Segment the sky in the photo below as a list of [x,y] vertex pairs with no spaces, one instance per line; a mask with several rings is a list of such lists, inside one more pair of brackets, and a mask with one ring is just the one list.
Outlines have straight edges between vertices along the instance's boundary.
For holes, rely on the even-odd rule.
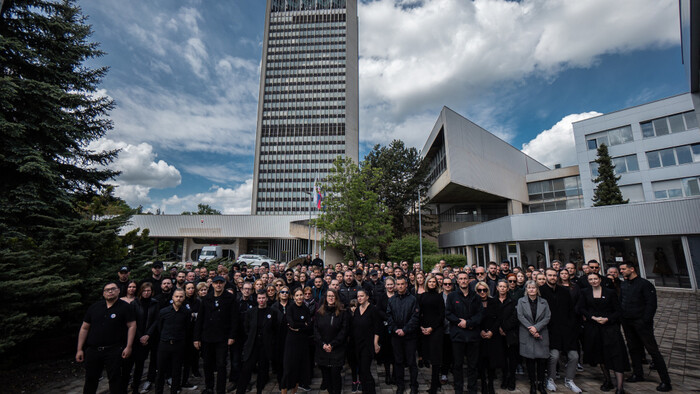
[[[517,0],[360,0],[359,11],[360,160],[375,144],[385,145],[396,139],[421,150],[443,106],[447,106],[548,166],[576,164],[572,122],[689,91],[681,56],[677,0]],[[119,0],[78,0],[94,32],[92,38],[106,54],[87,63],[91,67],[108,66],[110,70],[96,93],[114,98],[117,107],[109,114],[115,125],[104,137],[90,144],[90,150],[122,149],[110,167],[122,172],[114,181],[117,194],[132,206],[172,214],[196,210],[198,203],[208,204],[226,214],[250,214],[256,121],[265,12],[265,0]]]

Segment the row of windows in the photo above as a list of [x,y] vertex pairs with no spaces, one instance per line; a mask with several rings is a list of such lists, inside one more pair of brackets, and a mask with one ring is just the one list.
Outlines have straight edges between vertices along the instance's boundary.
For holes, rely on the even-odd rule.
[[326,95],[331,96],[335,96],[346,93],[343,85],[335,85],[336,88],[332,89],[318,89],[319,86],[284,86],[275,85],[273,86],[265,86],[264,91],[265,89],[266,94],[275,92],[277,94],[282,94],[290,98],[296,95],[307,94],[312,94],[318,96],[322,96]]
[[[329,51],[322,51],[315,53],[302,53],[302,52],[294,54],[267,54],[267,62],[278,61],[285,61],[289,63],[311,63],[315,61],[345,61],[345,52],[336,51],[332,53]],[[302,65],[294,65],[290,64],[289,67],[298,67]]]
[[[304,174],[308,173],[311,169],[305,169],[302,171],[298,169],[286,168],[260,168],[258,173],[269,173],[273,175],[280,176],[284,176],[282,174],[292,174],[289,176],[299,176],[300,174]],[[330,166],[326,165],[326,166],[313,169],[313,174],[321,173],[325,171],[327,172]],[[268,167],[274,167],[273,165]]]
[[299,110],[306,109],[310,110],[331,109],[345,109],[345,105],[335,105],[342,103],[332,102],[306,102],[302,101],[300,102],[286,102],[264,103],[264,109],[267,110],[277,109],[280,110],[282,109],[287,110]]
[[271,14],[270,19],[271,23],[288,25],[297,23],[336,22],[346,22],[346,17],[344,7],[340,7],[340,9],[336,9],[331,13],[306,13],[300,14],[296,13],[288,14]]
[[259,214],[265,215],[276,214],[278,215],[283,214],[292,214],[304,212],[308,212],[310,209],[315,210],[314,207],[309,208],[309,206],[301,207],[282,208],[282,207],[269,208],[261,207],[259,203],[257,210]]
[[302,54],[308,55],[307,58],[313,58],[318,56],[312,56],[310,55],[327,54],[335,56],[340,56],[344,54],[346,50],[345,44],[325,44],[323,45],[286,46],[272,47],[268,49],[268,58],[273,55],[277,56],[280,55],[288,55],[292,58],[297,58]]
[[312,103],[327,104],[341,106],[345,107],[345,96],[339,93],[332,93],[333,97],[321,97],[324,96],[331,96],[331,94],[326,93],[312,94],[301,94],[291,95],[283,94],[267,94],[264,99],[264,104],[285,103],[302,103],[301,105]]
[[[297,154],[301,155],[318,154],[341,154],[345,152],[344,145],[328,145],[316,146],[306,145],[304,146],[291,146],[287,147],[279,146],[267,146],[264,148],[261,147],[261,155],[282,154]],[[316,149],[307,149],[312,147]]]
[[[697,118],[694,111],[690,111],[682,113],[676,114],[643,122],[640,123],[643,138],[648,138],[676,133],[698,128]],[[603,144],[609,146],[613,146],[633,141],[633,136],[630,124],[624,126],[592,134],[586,136],[588,150],[594,150]]]
[[305,162],[300,162],[294,163],[288,162],[266,163],[260,163],[260,170],[288,171],[289,172],[298,172],[303,170],[306,171],[323,168],[327,168],[335,160],[322,160],[322,161],[313,163]]
[[[301,177],[299,176],[284,176],[286,177],[275,176],[278,174],[270,173],[260,173],[258,179],[262,182],[268,180],[278,182],[313,182],[312,178],[325,179],[326,175],[329,171],[325,168],[321,168],[321,169],[313,174],[304,174],[308,176]],[[300,175],[298,174],[292,174],[295,175]]]
[[345,109],[322,109],[314,110],[306,109],[304,110],[273,110],[267,111],[263,113],[263,119],[271,119],[275,117],[283,118],[292,117],[316,117],[338,115],[345,115]]
[[299,77],[303,76],[312,77],[324,76],[345,75],[345,68],[339,67],[333,70],[325,69],[302,69],[298,70],[282,69],[266,69],[266,77],[285,76],[294,76]]
[[536,201],[567,197],[573,197],[582,195],[581,185],[579,176],[568,177],[555,179],[528,183],[527,186],[530,201]]
[[274,193],[280,194],[284,193],[283,196],[293,197],[296,196],[302,197],[301,192],[305,190],[310,191],[314,189],[314,179],[303,182],[277,182],[273,183],[269,182],[264,182],[259,184],[258,192],[258,196],[264,197],[274,197]]
[[317,30],[295,31],[271,32],[268,39],[268,46],[281,40],[285,40],[290,39],[294,40],[303,39],[319,40],[328,39],[337,39],[339,38],[345,40],[347,36],[345,29],[335,29],[333,30]]
[[674,166],[695,162],[700,162],[700,144],[694,144],[648,152],[646,153],[648,162],[650,168],[654,168]]
[[338,34],[318,36],[308,36],[291,38],[286,35],[281,36],[278,38],[273,38],[273,34],[270,34],[270,38],[268,42],[268,48],[274,45],[291,46],[313,44],[345,44],[346,40],[344,34]]
[[320,124],[315,124],[299,126],[293,125],[271,126],[264,126],[262,129],[262,136],[286,136],[290,137],[294,136],[305,135],[313,136],[318,135],[344,135],[345,127],[345,123],[338,123],[334,124],[330,123],[318,123]]
[[574,198],[568,198],[564,200],[547,202],[532,204],[528,206],[528,212],[532,213],[539,212],[562,210],[570,209],[583,208],[584,206],[582,197],[578,197]]
[[280,23],[271,21],[270,26],[270,32],[293,31],[322,31],[345,30],[346,24],[345,22],[334,22],[300,23]]
[[651,183],[655,199],[667,199],[687,197],[700,196],[700,179],[697,177],[671,180],[656,182]]
[[283,84],[292,85],[297,84],[308,85],[331,84],[338,84],[336,83],[345,84],[345,75],[340,75],[338,76],[329,76],[307,77],[269,77],[265,79],[266,85],[276,85]]
[[337,156],[346,153],[343,151],[336,152],[321,153],[317,152],[304,154],[296,154],[292,153],[276,154],[271,153],[260,156],[260,163],[275,163],[279,164],[290,163],[301,163],[306,162],[319,163],[326,163],[334,161]]
[[[618,175],[630,172],[634,172],[639,171],[639,167],[636,153],[632,155],[630,155],[612,158],[612,163],[615,167],[613,172]],[[598,164],[595,162],[591,162],[590,166],[592,178],[595,178],[599,176],[598,168]]]
[[[433,183],[446,169],[446,153],[444,144],[444,140],[438,141],[436,138],[436,142],[440,144],[438,149],[436,153],[430,159],[429,166],[429,170],[427,178],[427,181],[429,185]],[[442,131],[441,129],[440,135],[442,135]]]
[[345,67],[346,63],[345,58],[340,59],[328,60],[297,60],[299,59],[288,61],[266,61],[266,69],[305,69],[324,70],[333,67]]

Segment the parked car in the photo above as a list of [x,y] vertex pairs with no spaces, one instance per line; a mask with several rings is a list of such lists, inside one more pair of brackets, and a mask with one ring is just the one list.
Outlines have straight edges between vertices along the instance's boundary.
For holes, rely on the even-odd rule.
[[237,262],[240,263],[245,262],[249,266],[259,266],[266,262],[269,264],[273,264],[277,262],[265,255],[243,254],[237,258]]

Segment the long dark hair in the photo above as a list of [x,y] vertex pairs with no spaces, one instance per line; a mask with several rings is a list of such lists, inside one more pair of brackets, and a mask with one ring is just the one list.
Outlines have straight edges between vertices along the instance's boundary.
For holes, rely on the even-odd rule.
[[327,309],[331,308],[327,301],[327,295],[330,293],[334,294],[336,300],[334,308],[335,308],[335,315],[338,316],[345,310],[341,301],[340,301],[338,292],[332,289],[328,289],[319,309],[317,313],[322,316],[327,313]]

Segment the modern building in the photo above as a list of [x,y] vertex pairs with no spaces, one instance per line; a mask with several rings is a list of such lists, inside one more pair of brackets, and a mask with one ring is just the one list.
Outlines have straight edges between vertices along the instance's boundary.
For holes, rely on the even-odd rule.
[[299,215],[310,211],[310,196],[315,181],[324,181],[334,160],[339,156],[347,156],[357,162],[359,153],[358,46],[357,0],[267,0],[259,97],[252,203],[251,213],[263,215]]

